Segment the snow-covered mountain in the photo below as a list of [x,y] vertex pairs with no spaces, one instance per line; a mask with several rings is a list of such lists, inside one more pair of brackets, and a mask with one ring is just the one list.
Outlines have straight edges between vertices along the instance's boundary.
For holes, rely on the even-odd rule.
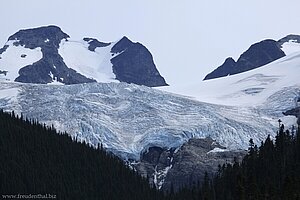
[[[192,138],[199,139],[205,139],[205,147],[201,151],[203,155],[197,157],[213,159],[212,163],[218,163],[220,156],[207,154],[225,151],[212,145],[211,140],[230,150],[247,149],[250,137],[258,144],[269,135],[273,136],[278,128],[278,118],[282,120],[285,125],[289,127],[296,124],[296,118],[291,116],[283,116],[283,112],[294,108],[300,95],[300,45],[294,40],[289,39],[281,40],[281,46],[286,56],[258,68],[226,77],[204,81],[200,81],[194,85],[188,85],[181,88],[171,86],[154,89],[149,87],[121,82],[110,81],[115,74],[119,79],[133,77],[119,66],[131,64],[125,57],[131,57],[140,60],[134,56],[140,55],[135,48],[131,49],[126,48],[131,42],[126,37],[115,43],[103,43],[91,38],[86,38],[81,41],[73,41],[69,39],[61,39],[48,48],[57,47],[54,54],[49,53],[46,46],[35,47],[35,43],[25,43],[12,37],[2,51],[0,62],[7,64],[10,68],[1,68],[0,76],[4,77],[0,83],[0,108],[9,111],[13,110],[18,113],[37,120],[48,125],[52,125],[61,131],[65,131],[73,137],[87,142],[96,147],[100,142],[110,151],[143,170],[148,169],[150,164],[139,164],[140,159],[159,152],[166,155],[159,168],[157,165],[151,167],[154,182],[161,188],[168,172],[172,172],[173,162],[173,152],[175,160],[185,151],[180,151],[180,147],[185,144],[190,154],[198,152],[197,148],[202,141],[194,141],[190,147],[187,142]],[[13,74],[17,75],[18,65],[29,65],[21,70],[17,80],[28,72],[56,61],[57,55],[61,57],[61,61],[76,73],[65,77],[58,76],[53,69],[62,70],[54,64],[46,77],[51,77],[51,81],[89,79],[89,83],[66,85],[21,83],[4,80],[11,76],[10,80],[14,80]],[[19,56],[19,60],[10,63],[8,58],[10,54]],[[102,67],[100,71],[93,67],[97,64]],[[44,38],[43,42],[47,44],[51,41]],[[44,77],[30,75],[26,78]],[[196,166],[198,161],[187,166]],[[108,67],[109,61],[112,65],[112,70]],[[68,37],[62,33],[61,38]],[[99,78],[99,83],[93,82]],[[187,159],[193,159],[190,155]],[[13,69],[8,73],[8,69]],[[88,78],[93,75],[93,79]],[[73,55],[82,55],[78,57]]]
[[[230,160],[230,156],[236,156],[237,154],[216,155],[207,153],[211,149],[203,150],[203,155],[183,157],[186,147],[181,150],[181,145],[186,144],[192,138],[211,138],[229,150],[247,149],[250,137],[258,144],[269,134],[273,137],[278,127],[278,121],[279,117],[288,128],[296,123],[296,117],[283,116],[282,112],[295,107],[295,99],[300,95],[300,85],[298,76],[300,68],[300,51],[260,68],[237,75],[206,81],[204,85],[199,85],[198,98],[213,103],[204,103],[192,98],[139,85],[123,83],[92,83],[68,85],[52,85],[9,82],[0,82],[0,108],[9,111],[13,110],[18,113],[55,127],[61,131],[66,131],[73,137],[87,142],[95,146],[101,143],[110,151],[126,160],[130,160],[133,166],[139,166],[139,172],[153,177],[153,181],[158,188],[168,188],[171,180],[182,175],[177,165],[184,166],[187,171],[191,167],[203,167],[207,170],[214,169],[218,163]],[[162,153],[159,159],[165,158],[168,162],[146,164],[141,158],[151,147],[160,148]],[[174,159],[164,152],[169,149],[176,149]],[[202,177],[204,169],[196,169],[194,177]],[[178,185],[186,183],[187,179],[177,180]],[[216,148],[211,152],[218,153],[220,149]],[[191,90],[195,96],[195,90]],[[197,160],[202,158],[207,160]]]
[[167,85],[164,79],[159,73],[153,61],[151,53],[141,43],[134,43],[125,37],[116,42],[106,43],[100,42],[96,39],[92,38],[85,38],[79,41],[74,41],[58,27],[54,26],[48,26],[31,29],[21,30],[9,37],[8,41],[0,51],[0,78],[19,82],[32,83],[55,84],[70,84],[94,82],[123,82],[132,83],[149,86],[163,86]]
[[[286,53],[287,55],[268,64],[245,72],[229,76],[203,81],[199,80],[191,85],[184,85],[181,87],[174,87],[170,86],[165,88],[160,88],[163,90],[191,97],[203,102],[225,105],[249,107],[253,107],[270,106],[272,102],[276,102],[278,97],[274,94],[284,89],[288,91],[291,88],[298,88],[300,84],[300,80],[299,76],[300,70],[300,43],[289,40],[282,44],[282,48]],[[291,102],[281,102],[275,106],[285,108],[286,104],[295,105],[295,101]],[[295,93],[293,97],[300,96],[300,94]]]
[[204,80],[206,80],[223,77],[240,73],[260,67],[265,65],[294,52],[294,51],[298,51],[300,44],[300,35],[289,35],[277,41],[269,39],[259,42],[254,44],[239,57],[237,61],[230,57],[226,59],[224,63],[213,71],[211,73],[207,74]]

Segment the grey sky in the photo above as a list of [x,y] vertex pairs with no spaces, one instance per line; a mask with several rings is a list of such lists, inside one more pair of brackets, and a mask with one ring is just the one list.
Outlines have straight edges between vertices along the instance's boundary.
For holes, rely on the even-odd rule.
[[202,79],[205,74],[221,64],[229,56],[236,58],[252,44],[266,38],[278,39],[290,33],[300,34],[300,14],[299,10],[300,0],[287,0],[283,1],[275,0],[208,0],[204,1],[196,0],[116,0],[112,1],[84,0],[1,0],[0,17],[0,42],[2,46],[9,36],[20,29],[52,24],[58,25],[74,39],[80,39],[85,36],[95,37],[103,41],[114,41],[120,39],[124,34],[132,40],[141,42],[152,52],[157,66],[162,75],[166,78],[168,83],[172,84],[192,82],[197,79]]

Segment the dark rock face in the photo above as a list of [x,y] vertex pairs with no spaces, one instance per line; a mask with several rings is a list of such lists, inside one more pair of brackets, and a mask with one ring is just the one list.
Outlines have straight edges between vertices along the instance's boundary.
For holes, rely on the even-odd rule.
[[114,53],[120,53],[125,50],[129,47],[134,44],[133,42],[128,39],[128,38],[124,36],[121,40],[120,40],[112,47],[111,52]]
[[174,151],[176,149],[163,149],[159,147],[150,147],[147,152],[145,152],[141,155],[141,159],[139,163],[134,165],[134,167],[142,176],[147,177],[148,177],[150,185],[151,185],[160,189],[161,187],[162,186],[158,184],[163,184],[163,179],[166,177],[162,174],[157,176],[158,173],[163,171],[165,168],[170,166],[172,162],[171,158],[173,157]]
[[288,110],[282,114],[286,115],[289,115],[297,117],[300,117],[300,107],[296,107],[296,108],[289,110]]
[[[6,50],[9,46],[8,45],[4,45],[4,47],[2,48],[0,48],[0,54],[1,54],[6,51]],[[1,58],[1,57],[0,56],[0,58]]]
[[42,59],[30,65],[24,67],[19,70],[19,77],[17,77],[15,81],[19,82],[32,83],[40,83],[42,84],[51,83],[53,79],[50,75],[51,73],[56,81],[66,84],[75,84],[80,83],[95,82],[95,80],[87,78],[86,77],[67,67],[65,63],[63,62],[63,58],[59,55],[58,50],[61,40],[69,38],[69,36],[63,32],[59,27],[53,26],[48,26],[32,29],[22,30],[9,37],[9,40],[17,40],[14,43],[15,46],[21,45],[31,49],[35,48],[40,47],[43,55]]
[[142,160],[147,162],[157,164],[159,162],[160,156],[164,150],[162,148],[158,147],[150,147],[148,151],[149,152],[143,153]]
[[101,42],[96,39],[92,38],[83,38],[84,41],[88,42],[89,46],[88,49],[91,51],[96,51],[94,50],[98,47],[105,47],[110,45],[112,43],[105,43]]
[[164,190],[169,190],[172,186],[176,190],[186,185],[188,186],[202,181],[206,171],[210,176],[218,171],[218,165],[222,165],[225,163],[232,163],[235,157],[239,161],[243,158],[246,153],[245,151],[234,151],[212,152],[208,152],[216,148],[225,149],[209,137],[204,139],[191,139],[186,143],[177,151],[174,149],[164,149],[157,147],[151,147],[146,153],[142,154],[140,162],[133,167],[144,176],[149,178],[151,184],[153,184],[157,187]]
[[217,78],[240,73],[254,69],[260,67],[276,60],[280,58],[285,56],[285,54],[280,48],[280,46],[277,41],[271,40],[264,40],[260,42],[252,45],[251,45],[249,49],[241,55],[237,61],[236,63],[232,58],[225,59],[227,60],[219,67],[212,72],[207,75],[204,79],[205,80]]
[[236,71],[236,67],[237,65],[233,58],[229,57],[230,58],[227,58],[223,64],[212,72],[207,75],[204,79],[204,80],[215,79],[213,78],[224,77],[232,74]]
[[153,61],[153,57],[146,47],[139,43],[135,43],[131,42],[127,37],[123,37],[119,42],[115,44],[111,50],[112,55],[117,55],[110,60],[113,65],[113,71],[116,76],[116,79],[120,81],[130,83],[134,83],[139,85],[143,85],[151,87],[160,86],[166,86],[167,84],[164,79],[159,73]]
[[262,66],[280,58],[285,56],[285,54],[278,46],[277,42],[273,40],[265,40],[263,41],[255,44],[250,47],[246,52],[241,55],[237,62],[237,64],[239,71],[235,73],[238,73],[250,70]]
[[69,85],[70,84],[86,83],[91,82],[96,82],[95,80],[86,78],[86,77],[78,73],[74,70],[67,67],[63,61],[62,57],[58,54],[47,55],[43,54],[43,58],[35,63],[24,67],[19,70],[19,77],[17,77],[15,81],[19,82],[30,83],[37,83],[46,84],[52,82],[52,77],[48,74],[52,73],[54,78],[59,82]]

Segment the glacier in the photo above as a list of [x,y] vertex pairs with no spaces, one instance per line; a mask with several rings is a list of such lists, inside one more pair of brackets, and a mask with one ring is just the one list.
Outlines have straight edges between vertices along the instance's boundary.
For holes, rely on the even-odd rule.
[[271,104],[263,105],[256,107],[248,107],[221,105],[206,103],[174,94],[147,87],[124,83],[95,83],[68,85],[51,85],[27,84],[2,81],[0,85],[0,94],[12,91],[6,95],[0,95],[0,108],[6,111],[13,111],[50,126],[52,125],[60,131],[65,132],[80,141],[85,141],[93,146],[97,146],[100,142],[109,151],[127,160],[139,160],[141,153],[145,151],[152,146],[156,146],[164,148],[176,148],[180,146],[191,138],[201,138],[210,137],[229,149],[244,149],[248,147],[248,142],[251,137],[257,144],[269,134],[273,136],[277,128],[278,117],[282,117],[281,112],[288,108],[293,107],[292,102],[296,93],[300,92],[299,87],[283,88],[270,97]]

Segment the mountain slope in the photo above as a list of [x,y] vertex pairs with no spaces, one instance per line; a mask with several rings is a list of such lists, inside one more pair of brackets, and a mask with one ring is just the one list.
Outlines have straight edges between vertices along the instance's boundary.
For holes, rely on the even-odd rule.
[[80,41],[69,40],[71,38],[58,27],[54,26],[47,26],[31,29],[21,30],[9,37],[8,41],[0,51],[0,78],[13,81],[29,83],[40,83],[44,84],[53,83],[71,84],[95,82],[111,82],[118,81],[148,86],[152,87],[157,86],[163,86],[167,85],[164,79],[159,73],[153,61],[152,55],[144,46],[139,43],[134,43],[125,37],[116,42],[106,43],[100,42],[96,39],[92,38],[85,38]]

